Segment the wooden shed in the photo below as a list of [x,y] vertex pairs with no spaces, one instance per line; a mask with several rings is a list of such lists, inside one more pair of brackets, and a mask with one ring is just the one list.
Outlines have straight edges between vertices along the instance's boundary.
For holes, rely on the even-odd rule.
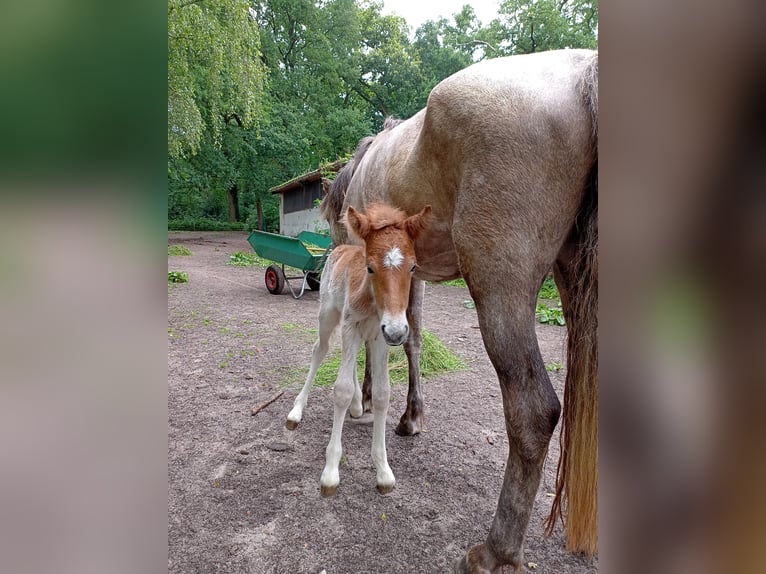
[[345,160],[339,160],[333,163],[325,165],[316,170],[308,172],[270,189],[270,193],[280,195],[280,226],[279,233],[283,235],[296,236],[302,231],[316,231],[329,229],[325,219],[320,216],[316,200],[322,200],[324,196],[322,181],[324,176],[329,172],[337,172],[345,165]]

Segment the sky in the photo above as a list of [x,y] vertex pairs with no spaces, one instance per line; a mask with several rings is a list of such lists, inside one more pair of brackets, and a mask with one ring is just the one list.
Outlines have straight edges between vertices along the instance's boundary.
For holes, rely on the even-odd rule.
[[501,0],[383,0],[384,7],[382,11],[385,14],[395,14],[404,17],[411,29],[412,34],[418,26],[428,20],[435,20],[441,15],[451,21],[454,13],[459,13],[463,5],[468,4],[473,7],[478,19],[485,25],[495,18]]

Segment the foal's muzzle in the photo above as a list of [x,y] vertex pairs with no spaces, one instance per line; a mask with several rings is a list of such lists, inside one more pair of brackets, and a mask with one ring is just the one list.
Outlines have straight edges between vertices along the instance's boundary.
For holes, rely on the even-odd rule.
[[409,332],[409,327],[407,323],[399,324],[384,324],[381,325],[381,329],[384,339],[388,345],[395,346],[403,344],[407,339]]

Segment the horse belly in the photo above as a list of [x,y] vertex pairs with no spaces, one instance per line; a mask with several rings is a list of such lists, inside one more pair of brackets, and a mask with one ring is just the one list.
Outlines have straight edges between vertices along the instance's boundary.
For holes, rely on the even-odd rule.
[[450,230],[439,231],[435,230],[429,232],[416,242],[417,270],[415,274],[417,278],[429,281],[444,281],[457,278],[461,276],[457,255]]

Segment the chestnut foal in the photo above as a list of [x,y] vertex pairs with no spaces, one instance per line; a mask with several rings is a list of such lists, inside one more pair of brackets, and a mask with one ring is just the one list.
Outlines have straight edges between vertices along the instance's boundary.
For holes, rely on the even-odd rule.
[[301,420],[314,377],[329,348],[330,336],[341,321],[342,359],[333,394],[335,406],[331,438],[326,450],[326,464],[320,480],[322,496],[336,495],[339,479],[339,463],[342,455],[341,434],[346,411],[354,418],[363,415],[362,395],[356,372],[356,358],[362,342],[367,342],[371,350],[372,370],[373,433],[372,458],[377,470],[377,488],[383,495],[394,489],[395,479],[388,463],[385,442],[385,426],[390,394],[388,371],[389,346],[402,345],[408,339],[409,327],[406,316],[412,275],[416,268],[414,242],[431,222],[431,206],[410,217],[403,211],[383,204],[373,204],[363,214],[349,206],[344,221],[350,235],[359,239],[362,245],[340,245],[333,250],[324,269],[320,289],[319,337],[313,347],[312,360],[306,381],[287,418],[286,427],[293,431]]

